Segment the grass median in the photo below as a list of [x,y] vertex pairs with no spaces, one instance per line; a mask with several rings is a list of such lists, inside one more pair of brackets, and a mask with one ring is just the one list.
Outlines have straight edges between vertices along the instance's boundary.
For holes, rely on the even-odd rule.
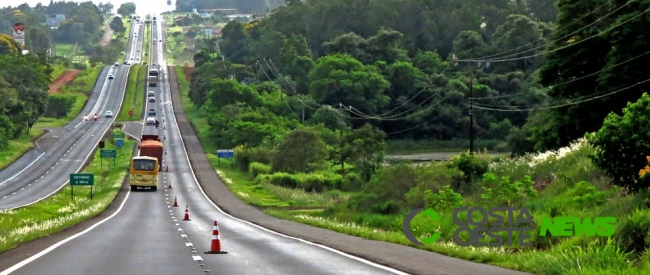
[[[144,78],[146,74],[146,66],[137,65],[133,65],[129,73],[127,87],[122,108],[117,118],[117,121],[121,122],[140,119],[143,108],[144,99],[143,94],[145,82],[146,82]],[[133,110],[134,114],[132,118],[128,115],[129,110]]]
[[[56,233],[96,216],[106,209],[115,198],[124,181],[135,144],[134,140],[125,140],[120,154],[118,153],[115,167],[112,160],[104,160],[100,166],[99,150],[96,151],[90,164],[81,173],[90,173],[95,175],[93,190],[93,200],[89,198],[90,187],[75,187],[74,192],[74,200],[71,199],[71,190],[69,184],[53,196],[35,204],[23,208],[6,211],[0,211],[0,236],[0,253],[7,251],[22,244]],[[106,138],[106,149],[116,149],[113,138]],[[67,176],[63,178],[58,182],[52,184],[60,184],[67,180]]]

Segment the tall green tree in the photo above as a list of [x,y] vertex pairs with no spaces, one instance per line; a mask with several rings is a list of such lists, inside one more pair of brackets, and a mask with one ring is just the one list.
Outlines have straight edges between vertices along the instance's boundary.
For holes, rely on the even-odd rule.
[[[603,9],[595,11],[591,8],[605,4],[605,0],[591,0],[581,1],[559,0],[558,5],[560,12],[558,16],[556,31],[550,38],[554,43],[549,47],[546,55],[547,63],[540,70],[541,84],[549,88],[548,95],[553,99],[549,105],[567,103],[603,93],[596,80],[596,75],[605,65],[605,57],[611,49],[609,39],[603,35],[597,35],[609,26],[615,16],[608,17],[596,24],[588,26],[591,22],[595,22],[605,15],[607,11]],[[586,132],[597,130],[601,122],[610,111],[620,111],[621,106],[614,106],[609,103],[609,99],[605,98],[585,104],[570,105],[566,107],[556,108],[546,112],[546,121],[543,125],[531,128],[532,136],[536,150],[545,150],[559,148],[580,137]],[[577,78],[584,78],[578,81],[568,82]],[[576,22],[576,18],[584,18]],[[578,42],[581,44],[571,45]]]

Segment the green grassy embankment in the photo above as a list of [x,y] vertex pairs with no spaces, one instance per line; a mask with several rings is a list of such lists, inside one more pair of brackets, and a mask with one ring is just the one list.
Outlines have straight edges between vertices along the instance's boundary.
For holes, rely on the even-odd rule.
[[133,118],[138,119],[142,111],[143,100],[142,97],[141,90],[138,89],[140,82],[144,82],[144,79],[141,78],[141,71],[146,71],[146,67],[139,65],[133,65],[129,73],[126,91],[122,107],[120,112],[117,117],[116,121],[121,122],[126,121],[130,121],[128,114],[129,110],[133,110],[134,113]]
[[[124,140],[122,154],[118,153],[115,167],[111,161],[104,160],[103,168],[100,168],[99,150],[96,151],[92,160],[82,173],[94,173],[93,200],[89,198],[90,187],[85,186],[74,188],[74,200],[71,199],[71,190],[69,184],[58,193],[53,196],[35,204],[19,209],[7,211],[0,211],[0,237],[0,253],[23,244],[61,231],[93,217],[104,211],[115,198],[124,181],[135,144],[135,140]],[[113,141],[110,137],[106,139],[106,149],[116,149]],[[62,184],[66,179],[61,179],[61,182],[51,184]]]

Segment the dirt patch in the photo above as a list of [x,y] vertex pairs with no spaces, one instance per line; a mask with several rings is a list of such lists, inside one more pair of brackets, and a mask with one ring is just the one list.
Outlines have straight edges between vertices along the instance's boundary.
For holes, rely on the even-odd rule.
[[[112,38],[113,34],[113,32],[108,23],[105,28],[105,32],[103,37],[102,38],[99,43],[99,45],[103,47],[107,46],[110,42]],[[110,23],[112,19],[111,17],[108,21]]]
[[69,83],[75,79],[77,75],[82,72],[79,70],[68,70],[56,79],[53,83],[49,85],[49,89],[48,93],[52,94],[55,93],[59,93],[59,89],[63,86]]
[[190,75],[193,70],[193,67],[188,66],[184,66],[183,69],[184,72],[186,77],[185,77],[188,82],[192,80],[191,79]]

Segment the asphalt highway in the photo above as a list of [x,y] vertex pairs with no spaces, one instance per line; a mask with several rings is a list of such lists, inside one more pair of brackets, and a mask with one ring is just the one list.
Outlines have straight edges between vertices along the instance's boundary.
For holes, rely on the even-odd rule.
[[[163,142],[167,152],[164,157],[158,192],[128,190],[123,200],[113,202],[120,205],[114,214],[83,231],[57,243],[4,271],[0,275],[11,274],[405,274],[398,271],[350,256],[338,251],[277,234],[221,213],[200,188],[193,173],[173,111],[168,73],[161,46],[158,41],[152,50],[162,54],[151,54],[152,64],[161,64],[162,71],[159,86],[147,88],[156,92],[157,101],[146,107],[164,111],[157,114],[161,124],[158,129],[152,126],[143,126],[143,132],[161,133],[164,137]],[[203,254],[210,249],[214,220],[219,222],[220,236],[223,248],[228,254]],[[165,28],[159,27],[153,33],[154,39],[165,41],[162,32]],[[189,220],[184,220],[186,212],[185,206],[189,206]],[[175,197],[180,207],[173,207]]]
[[[57,192],[66,185],[69,179],[69,174],[78,172],[94,151],[98,143],[113,123],[116,118],[104,118],[105,111],[111,110],[116,117],[119,113],[122,103],[131,65],[111,66],[104,67],[100,74],[88,102],[80,114],[62,129],[53,129],[37,141],[37,146],[13,164],[0,172],[0,210],[14,209],[32,204],[44,199]],[[138,28],[139,35],[136,39],[131,35],[126,53],[126,61],[132,58],[138,58],[139,54],[132,49],[142,49],[142,40],[145,28]],[[88,121],[84,121],[84,113],[90,114]],[[100,116],[95,122],[92,115],[96,113]],[[113,74],[115,79],[108,79],[108,74]]]

